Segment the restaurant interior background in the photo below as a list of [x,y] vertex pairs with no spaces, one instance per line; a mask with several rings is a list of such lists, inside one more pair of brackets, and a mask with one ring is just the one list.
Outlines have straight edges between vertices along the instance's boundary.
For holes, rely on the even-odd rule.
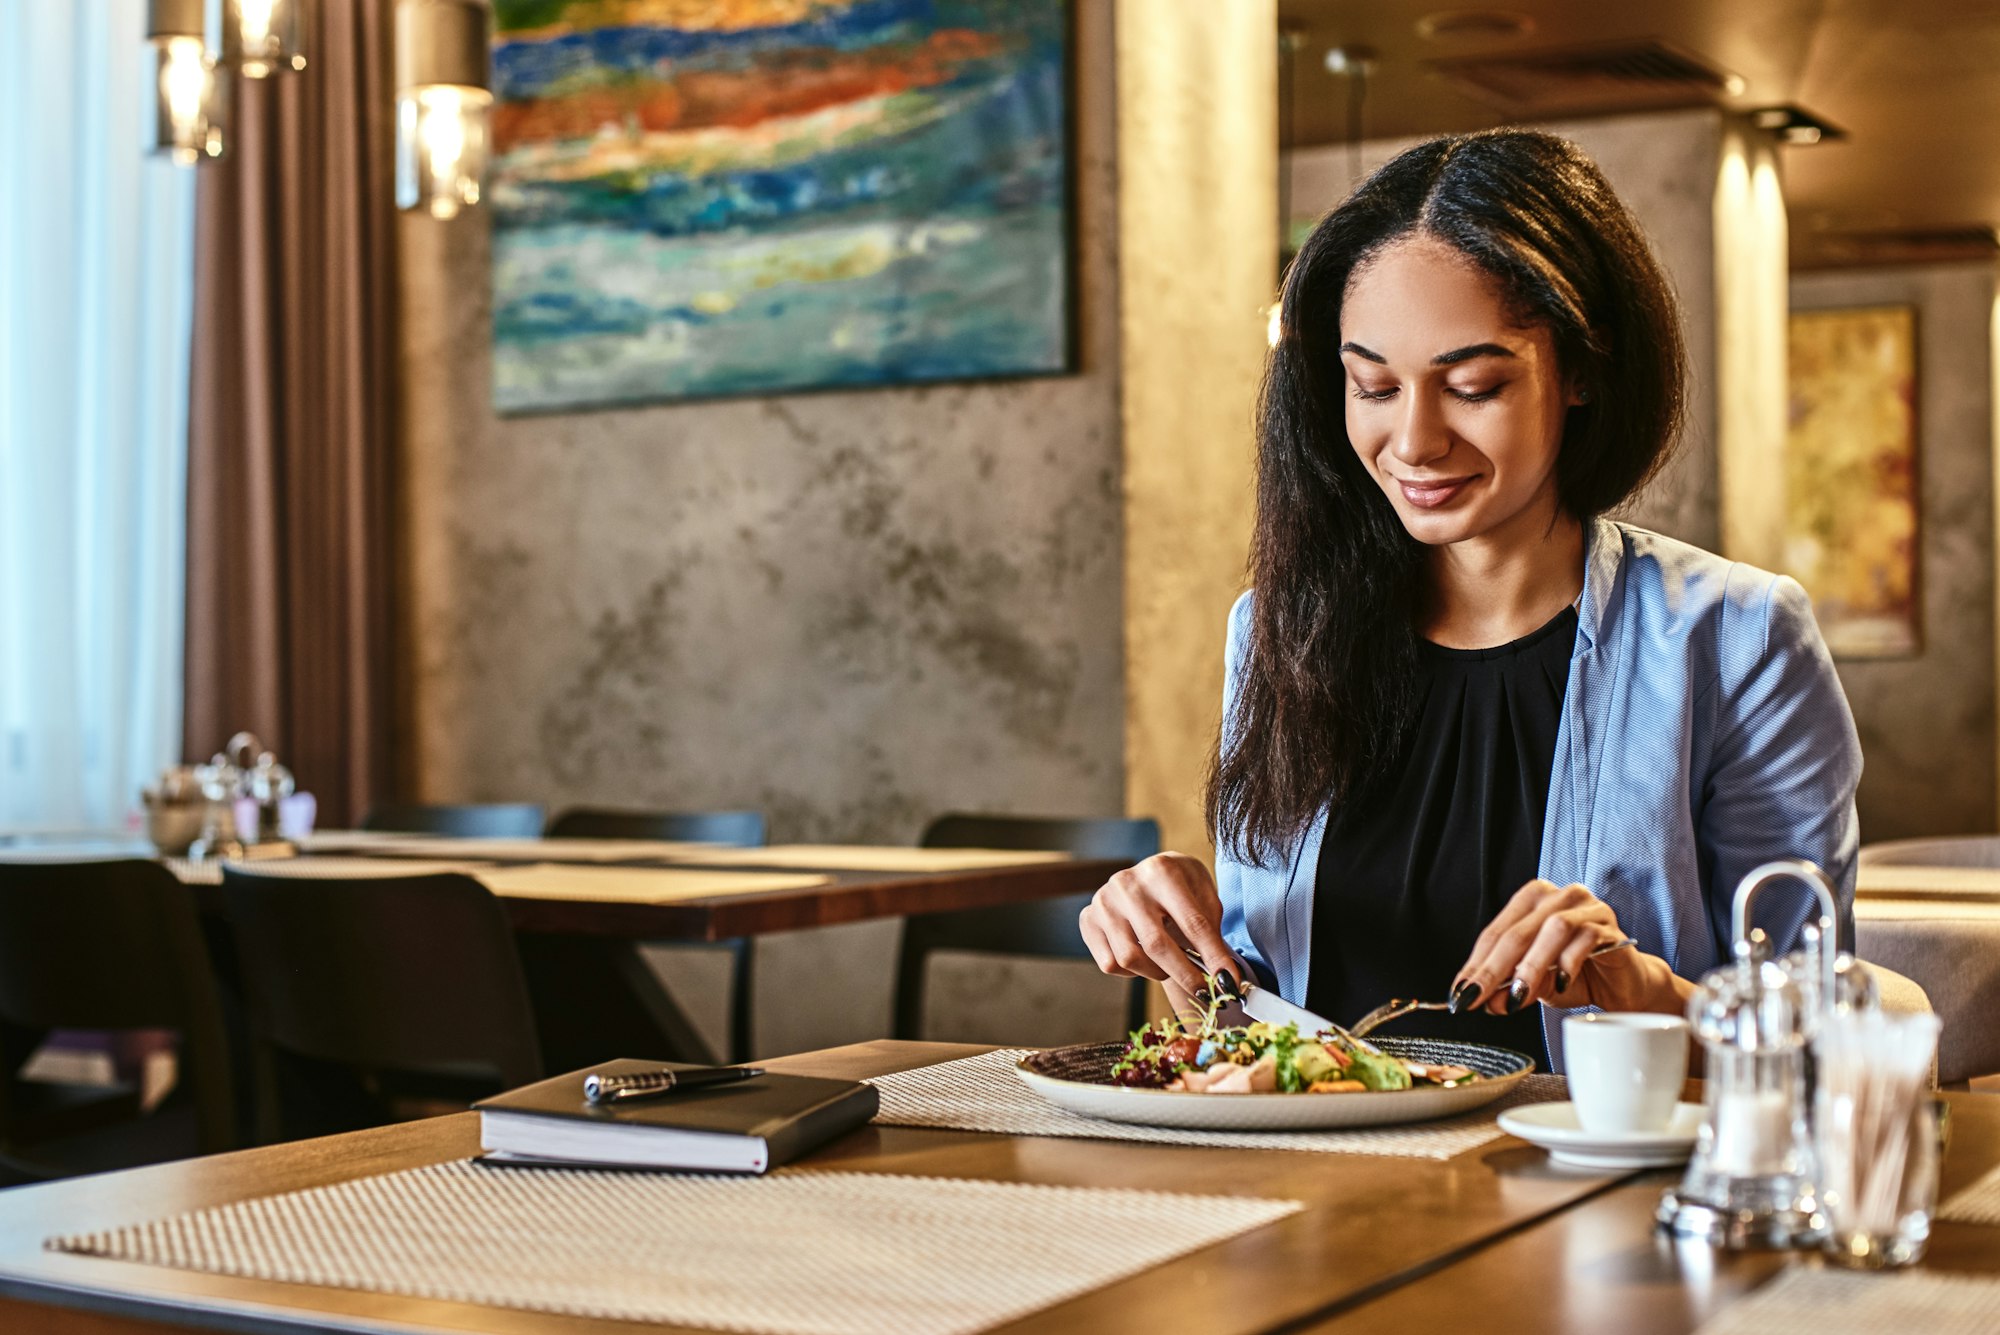
[[[1417,137],[1513,122],[1553,127],[1592,153],[1648,229],[1684,303],[1695,375],[1689,433],[1678,462],[1635,509],[1638,522],[1765,567],[1785,569],[1788,315],[1825,308],[1911,307],[1916,325],[1915,645],[1839,663],[1867,755],[1860,800],[1864,840],[2000,829],[1996,723],[1995,366],[2000,6],[1973,0],[1511,1],[1491,11],[1418,0],[1078,0],[1071,19],[1073,369],[1037,377],[516,413],[494,408],[491,208],[393,214],[379,180],[308,186],[309,217],[279,185],[354,165],[357,126],[386,132],[393,90],[346,46],[387,43],[389,0],[324,0],[311,23],[324,57],[297,80],[242,97],[243,139],[228,160],[173,171],[199,195],[188,241],[196,366],[189,451],[186,737],[149,763],[203,758],[240,727],[256,730],[347,820],[369,799],[762,810],[774,841],[907,843],[943,811],[1157,816],[1169,847],[1206,853],[1197,793],[1218,721],[1223,613],[1240,588],[1251,509],[1252,415],[1282,248],[1368,169]],[[896,922],[769,937],[760,944],[755,1053],[794,1051],[887,1033]],[[1066,1043],[1116,1030],[1120,991],[1076,962],[963,960],[934,982],[933,1036]],[[706,1033],[725,1026],[725,953],[661,946],[649,959]],[[74,104],[34,102],[35,6],[8,2],[0,102],[15,125]],[[23,148],[0,211],[0,258],[18,278],[43,238]],[[64,827],[68,814],[37,809],[18,768],[0,796],[0,831]],[[9,517],[30,505],[24,423],[1,412]],[[14,546],[4,576],[48,579],[48,558]],[[24,376],[24,320],[0,370]],[[37,707],[0,691],[18,731]],[[73,334],[65,307],[33,314]]]

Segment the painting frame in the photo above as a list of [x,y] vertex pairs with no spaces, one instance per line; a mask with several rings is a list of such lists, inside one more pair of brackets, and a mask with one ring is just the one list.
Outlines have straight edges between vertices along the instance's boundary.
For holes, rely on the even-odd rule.
[[[649,392],[599,398],[586,395],[549,402],[507,401],[501,393],[499,313],[503,299],[498,264],[504,222],[501,208],[494,208],[493,257],[488,266],[491,282],[489,400],[496,417],[507,418],[627,411],[652,407],[740,401],[746,399],[884,391],[917,391],[949,385],[1000,385],[1076,375],[1082,371],[1084,338],[1083,281],[1079,268],[1084,222],[1081,197],[1079,62],[1080,18],[1075,0],[1034,0],[1048,9],[1060,38],[1060,58],[1055,64],[1055,88],[1061,100],[1052,131],[1061,167],[1054,195],[1059,215],[1050,235],[1055,274],[1049,288],[1059,311],[1051,323],[1053,354],[1044,365],[805,383],[759,384],[693,389],[663,385]],[[495,53],[509,38],[496,28]]]
[[1785,465],[1786,499],[1782,547],[1786,567],[1808,590],[1830,654],[1841,661],[1893,660],[1920,657],[1924,648],[1920,308],[1906,301],[1793,309],[1788,316],[1788,423]]

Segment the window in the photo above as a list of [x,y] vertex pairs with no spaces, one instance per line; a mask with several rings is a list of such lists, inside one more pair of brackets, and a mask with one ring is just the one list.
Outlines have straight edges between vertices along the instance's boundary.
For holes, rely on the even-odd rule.
[[188,355],[192,292],[194,171],[146,155],[142,131],[151,87],[143,0],[0,0],[0,163],[0,834],[118,829],[138,804],[138,789],[180,753]]

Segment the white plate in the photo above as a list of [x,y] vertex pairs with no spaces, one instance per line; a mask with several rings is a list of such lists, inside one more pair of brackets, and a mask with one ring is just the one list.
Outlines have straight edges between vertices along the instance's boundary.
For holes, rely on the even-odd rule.
[[[1471,1111],[1504,1096],[1535,1068],[1532,1059],[1509,1050],[1466,1043],[1413,1039],[1378,1039],[1382,1048],[1413,1060],[1466,1065],[1486,1077],[1455,1088],[1429,1087],[1410,1090],[1329,1094],[1208,1094],[1122,1087],[1102,1082],[1126,1045],[1117,1042],[1086,1045],[1031,1054],[1016,1067],[1020,1078],[1041,1096],[1065,1109],[1104,1120],[1189,1129],[1258,1131],[1339,1129],[1418,1122]],[[1082,1078],[1066,1078],[1049,1072],[1073,1073]]]
[[1548,1150],[1552,1161],[1592,1169],[1623,1169],[1670,1166],[1685,1162],[1691,1155],[1704,1114],[1703,1104],[1678,1102],[1666,1130],[1658,1132],[1594,1133],[1582,1130],[1572,1102],[1560,1101],[1527,1105],[1502,1112],[1498,1120],[1501,1130]]

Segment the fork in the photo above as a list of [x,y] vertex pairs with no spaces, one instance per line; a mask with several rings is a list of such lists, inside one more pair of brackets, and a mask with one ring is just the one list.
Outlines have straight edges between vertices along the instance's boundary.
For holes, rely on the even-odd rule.
[[[1364,1037],[1383,1024],[1418,1011],[1450,1011],[1453,1007],[1447,1002],[1434,1002],[1410,999],[1393,999],[1372,1010],[1348,1028],[1355,1037]],[[1618,950],[1636,947],[1637,941],[1628,937],[1618,941],[1604,943],[1590,951],[1585,959],[1593,959]]]
[[1349,1032],[1358,1037],[1364,1037],[1383,1024],[1418,1011],[1449,1011],[1452,1007],[1446,1002],[1430,1002],[1412,999],[1393,999],[1372,1010],[1349,1027]]

